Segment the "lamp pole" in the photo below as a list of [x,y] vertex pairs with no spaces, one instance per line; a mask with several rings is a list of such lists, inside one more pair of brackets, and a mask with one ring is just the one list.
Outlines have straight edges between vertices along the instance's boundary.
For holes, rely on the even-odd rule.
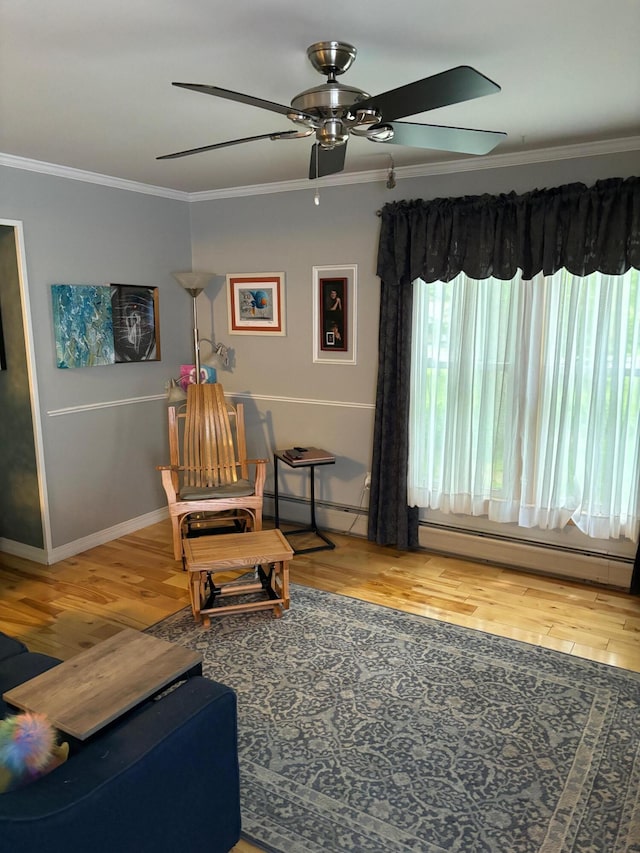
[[200,366],[200,355],[199,334],[197,324],[197,297],[202,290],[198,290],[196,293],[192,291],[193,303],[193,338],[194,354],[195,376],[196,385],[201,383]]

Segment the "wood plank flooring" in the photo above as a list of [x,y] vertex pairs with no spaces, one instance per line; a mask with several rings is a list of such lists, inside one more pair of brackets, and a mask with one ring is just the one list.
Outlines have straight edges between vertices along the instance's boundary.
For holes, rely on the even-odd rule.
[[[379,547],[361,538],[332,534],[337,549],[297,555],[291,565],[291,581],[541,646],[640,672],[640,597],[613,590],[422,552],[407,553]],[[24,641],[31,649],[66,659],[129,626],[142,630],[189,604],[186,575],[172,556],[170,527],[167,520],[47,567],[9,554],[0,554],[0,630]],[[258,849],[242,841],[234,849],[235,853],[249,853]],[[305,547],[302,535],[295,538],[296,547]]]

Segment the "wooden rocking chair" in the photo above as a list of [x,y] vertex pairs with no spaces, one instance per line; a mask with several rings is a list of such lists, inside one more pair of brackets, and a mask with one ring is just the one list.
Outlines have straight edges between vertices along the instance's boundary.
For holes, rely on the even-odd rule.
[[[168,409],[170,466],[158,466],[167,498],[172,525],[174,557],[179,560],[182,555],[182,537],[194,517],[203,521],[229,518],[243,521],[248,530],[262,530],[263,493],[267,460],[261,459],[247,460],[243,404],[232,405],[225,400],[223,388],[219,383],[189,384],[186,404],[178,410],[171,405]],[[253,481],[249,475],[249,465],[255,466]]]

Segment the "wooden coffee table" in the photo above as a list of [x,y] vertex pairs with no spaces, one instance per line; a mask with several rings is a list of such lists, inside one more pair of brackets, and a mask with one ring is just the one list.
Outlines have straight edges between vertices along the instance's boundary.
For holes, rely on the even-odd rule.
[[21,710],[45,714],[54,727],[80,740],[85,740],[117,718],[186,675],[202,674],[202,655],[186,648],[131,629],[125,630],[3,694],[4,701]]

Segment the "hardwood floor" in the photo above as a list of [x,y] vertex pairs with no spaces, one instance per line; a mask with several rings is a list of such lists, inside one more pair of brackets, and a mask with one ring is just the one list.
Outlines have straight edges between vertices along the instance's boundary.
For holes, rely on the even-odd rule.
[[[541,646],[640,672],[640,597],[613,590],[422,552],[403,552],[377,546],[360,538],[331,534],[338,548],[297,556],[291,564],[292,581]],[[173,560],[169,521],[154,525],[48,567],[14,556],[0,553],[0,630],[23,640],[32,649],[65,659],[127,627],[144,629],[188,604],[187,579],[179,563]],[[242,841],[234,849],[235,853],[249,853],[258,849]],[[302,537],[296,537],[296,547],[304,547]]]

